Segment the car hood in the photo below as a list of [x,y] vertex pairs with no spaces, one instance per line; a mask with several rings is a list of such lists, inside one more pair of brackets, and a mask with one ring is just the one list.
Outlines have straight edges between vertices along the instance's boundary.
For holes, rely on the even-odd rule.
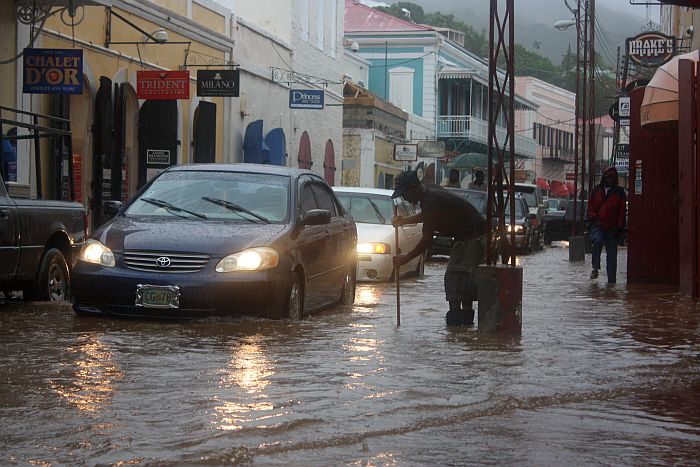
[[374,224],[362,223],[356,223],[357,229],[358,243],[371,242],[381,242],[388,243],[388,241],[394,239],[394,227],[391,225]]
[[160,218],[130,217],[117,217],[96,231],[92,237],[97,239],[114,251],[133,250],[174,251],[197,253],[205,253],[214,256],[226,255],[255,246],[267,246],[287,227],[283,224],[229,223],[183,219],[167,220]]

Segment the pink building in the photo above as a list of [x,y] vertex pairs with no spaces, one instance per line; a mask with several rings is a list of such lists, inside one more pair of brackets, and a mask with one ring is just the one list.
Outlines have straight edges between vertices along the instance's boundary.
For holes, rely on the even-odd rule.
[[549,180],[566,181],[566,172],[573,172],[574,154],[575,112],[575,94],[566,90],[533,77],[517,77],[515,86],[516,94],[538,105],[537,111],[529,110],[516,111],[515,126],[516,132],[534,138],[537,143],[536,157],[528,162],[525,168],[533,179],[539,177]]

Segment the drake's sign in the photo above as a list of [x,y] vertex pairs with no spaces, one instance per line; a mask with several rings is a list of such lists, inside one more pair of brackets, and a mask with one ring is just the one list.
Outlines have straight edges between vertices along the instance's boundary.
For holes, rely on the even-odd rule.
[[197,96],[230,97],[239,97],[239,70],[197,70]]
[[669,61],[676,53],[676,37],[668,36],[659,32],[645,32],[631,38],[626,39],[626,48],[627,54],[632,61],[638,65],[646,67],[654,67],[659,66]]
[[37,94],[82,94],[83,57],[83,49],[45,49],[25,48],[23,55],[23,92]]
[[140,99],[163,100],[182,99],[189,99],[189,93],[190,89],[189,82],[189,71],[137,71],[137,97]]

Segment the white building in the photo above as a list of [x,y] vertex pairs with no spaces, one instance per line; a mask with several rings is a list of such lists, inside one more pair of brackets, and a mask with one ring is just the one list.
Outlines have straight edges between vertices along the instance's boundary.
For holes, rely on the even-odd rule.
[[[342,158],[342,62],[343,50],[342,43],[344,8],[341,0],[277,0],[268,2],[256,0],[235,0],[234,14],[245,23],[273,34],[280,40],[269,48],[248,47],[246,53],[260,61],[282,56],[283,66],[268,70],[274,81],[290,89],[324,91],[325,104],[323,109],[289,109],[289,101],[282,103],[275,99],[272,103],[267,99],[255,100],[257,113],[259,104],[265,114],[277,114],[275,118],[283,122],[287,119],[291,131],[286,133],[289,152],[288,165],[308,168],[324,176],[330,184],[338,184],[340,179],[340,162]],[[290,50],[290,57],[286,58],[286,49]]]

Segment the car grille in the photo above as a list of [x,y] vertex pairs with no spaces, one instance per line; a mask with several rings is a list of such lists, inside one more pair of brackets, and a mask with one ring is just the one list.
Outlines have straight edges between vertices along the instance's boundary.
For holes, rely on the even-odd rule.
[[166,273],[191,273],[201,271],[208,263],[211,256],[204,254],[143,251],[124,251],[123,258],[127,267],[133,270]]

